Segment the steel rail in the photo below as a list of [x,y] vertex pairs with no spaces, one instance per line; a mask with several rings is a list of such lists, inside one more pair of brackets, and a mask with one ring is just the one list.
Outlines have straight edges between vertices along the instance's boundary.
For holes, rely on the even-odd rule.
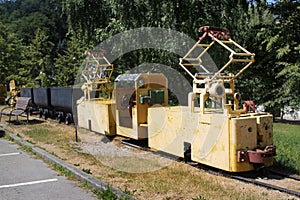
[[254,184],[255,185],[261,186],[268,189],[272,189],[278,191],[289,194],[299,197],[300,197],[300,192],[281,187],[266,183],[262,182],[249,178],[242,177],[240,176],[233,175],[229,177],[231,177],[231,178],[245,182]]
[[[297,197],[300,197],[300,193],[299,191],[291,190],[290,189],[274,185],[259,181],[252,178],[248,178],[243,176],[238,175],[234,175],[228,172],[227,172],[220,170],[214,169],[210,169],[210,167],[202,166],[202,164],[199,164],[198,162],[198,165],[196,167],[204,170],[211,174],[219,176],[223,176],[229,178],[235,179],[243,182],[248,183],[270,189],[282,192],[288,194],[293,195]],[[268,168],[268,172],[272,172],[274,174],[280,175],[283,177],[292,179],[298,181],[300,181],[300,177],[286,174],[284,173],[269,169]],[[193,166],[195,165],[190,165]]]
[[291,175],[289,174],[274,170],[275,169],[268,169],[268,171],[274,174],[275,174],[286,177],[287,178],[294,179],[292,180],[300,181],[300,176]]

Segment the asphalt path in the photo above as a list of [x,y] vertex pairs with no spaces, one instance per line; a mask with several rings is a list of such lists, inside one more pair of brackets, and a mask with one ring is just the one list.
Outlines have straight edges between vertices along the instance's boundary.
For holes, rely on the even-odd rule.
[[74,181],[69,180],[65,177],[60,175],[41,160],[33,157],[20,149],[19,146],[0,137],[0,200],[71,200],[93,200],[97,199],[95,195],[89,191],[79,187],[79,183]]

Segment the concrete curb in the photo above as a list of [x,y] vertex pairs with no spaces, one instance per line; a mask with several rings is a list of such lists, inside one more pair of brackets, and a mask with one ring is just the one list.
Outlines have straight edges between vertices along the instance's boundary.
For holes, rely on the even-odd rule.
[[36,146],[19,137],[16,135],[5,130],[5,133],[9,135],[10,137],[14,139],[14,141],[19,143],[23,146],[31,147],[32,151],[33,152],[39,156],[44,160],[50,163],[55,164],[62,167],[68,171],[77,179],[82,182],[86,182],[88,185],[94,189],[105,190],[109,189],[120,198],[131,199],[135,199],[135,198],[127,194],[116,188],[114,188],[110,186],[106,183],[99,180],[90,175],[65,162],[59,158]]

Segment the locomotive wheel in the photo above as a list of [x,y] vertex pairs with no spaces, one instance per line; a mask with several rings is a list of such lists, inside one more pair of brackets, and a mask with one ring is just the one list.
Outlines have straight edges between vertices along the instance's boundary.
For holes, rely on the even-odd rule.
[[67,114],[65,121],[65,124],[68,125],[71,123],[72,119],[72,118],[71,114]]

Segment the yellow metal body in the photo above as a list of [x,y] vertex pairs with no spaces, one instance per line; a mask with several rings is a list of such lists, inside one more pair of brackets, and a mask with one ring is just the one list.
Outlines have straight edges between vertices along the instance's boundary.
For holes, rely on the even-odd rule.
[[84,128],[88,129],[95,132],[102,133],[108,136],[112,136],[116,135],[115,108],[115,100],[111,99],[111,95],[113,88],[110,79],[114,69],[113,65],[110,63],[104,55],[103,51],[100,50],[96,51],[91,51],[87,52],[88,55],[84,62],[84,68],[82,71],[82,76],[85,80],[85,82],[81,88],[84,93],[84,99],[77,102],[77,106],[78,126]]
[[83,101],[77,105],[78,126],[96,132],[105,134],[109,136],[112,136],[116,134],[116,127],[114,115],[115,107],[114,109],[115,104],[114,101]]
[[[179,157],[184,157],[185,149],[185,143],[189,143],[191,150],[191,160],[197,162],[227,171],[234,172],[250,171],[255,169],[252,163],[246,162],[237,162],[237,151],[241,149],[256,149],[259,145],[263,146],[272,145],[273,136],[272,127],[272,116],[268,114],[264,113],[253,115],[245,115],[238,117],[229,116],[224,113],[219,113],[213,112],[202,115],[199,111],[190,112],[190,108],[186,107],[177,106],[175,107],[160,107],[156,108],[152,107],[148,109],[148,115],[149,147],[166,152]],[[272,161],[264,164],[268,166],[272,165]]]
[[20,90],[16,87],[14,79],[13,81],[12,79],[9,83],[9,95],[10,95],[6,103],[9,103],[7,104],[11,107],[15,107],[14,106],[16,103]]

